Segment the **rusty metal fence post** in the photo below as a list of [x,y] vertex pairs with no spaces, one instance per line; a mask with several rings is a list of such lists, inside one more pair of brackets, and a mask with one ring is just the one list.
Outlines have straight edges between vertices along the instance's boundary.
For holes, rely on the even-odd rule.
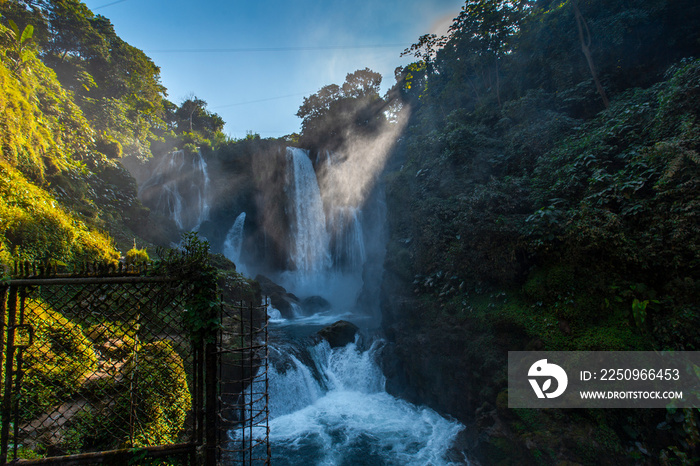
[[[12,405],[12,384],[14,349],[14,334],[15,316],[17,297],[17,291],[16,287],[10,287],[7,307],[5,307],[5,300],[8,288],[5,287],[2,294],[3,301],[2,305],[3,313],[3,334],[7,334],[5,339],[7,343],[6,350],[4,347],[2,353],[4,357],[2,363],[4,366],[3,394],[1,418],[2,426],[1,430],[0,461],[3,465],[7,462],[9,442],[9,431],[12,421],[11,417]],[[7,325],[4,324],[6,318],[7,320]]]

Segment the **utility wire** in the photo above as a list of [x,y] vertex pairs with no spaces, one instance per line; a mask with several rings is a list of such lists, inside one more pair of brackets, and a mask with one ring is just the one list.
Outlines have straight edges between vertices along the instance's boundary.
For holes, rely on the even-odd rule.
[[216,109],[225,108],[244,105],[264,102],[283,99],[293,97],[312,94],[314,92],[306,92],[304,93],[299,93],[273,97],[256,100],[240,102],[236,103],[223,105],[214,106],[211,108]]
[[153,49],[146,51],[150,53],[233,53],[256,52],[272,52],[295,51],[339,50],[362,49],[394,48],[399,47],[405,47],[410,46],[405,44],[379,44],[375,45],[343,45],[321,46],[300,46],[278,47],[257,47],[235,48],[203,49]]
[[93,11],[104,8],[121,3],[126,1],[128,0],[116,0],[116,1],[106,4],[90,9]]

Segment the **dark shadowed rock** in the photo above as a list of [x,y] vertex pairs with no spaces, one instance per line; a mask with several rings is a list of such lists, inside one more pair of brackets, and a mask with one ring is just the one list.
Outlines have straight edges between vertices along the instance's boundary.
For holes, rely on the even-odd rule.
[[287,319],[296,317],[296,314],[294,310],[294,305],[300,306],[298,298],[294,295],[290,293],[283,287],[275,283],[268,278],[262,275],[258,275],[254,278],[260,285],[260,287],[262,294],[269,297],[271,306],[279,310],[282,317]]
[[329,342],[331,348],[341,347],[355,341],[355,336],[358,330],[357,326],[347,321],[341,320],[320,330],[318,333],[319,336]]
[[319,296],[312,296],[305,299],[301,302],[301,305],[306,314],[314,314],[328,310],[331,308],[331,304],[325,299]]
[[269,296],[273,294],[287,294],[287,290],[283,287],[277,284],[267,277],[259,274],[254,278],[260,285],[261,290],[264,295]]
[[281,315],[286,319],[297,317],[297,314],[294,310],[294,305],[299,305],[299,303],[287,294],[281,294],[275,293],[270,295],[269,296],[271,305],[275,308],[279,310]]

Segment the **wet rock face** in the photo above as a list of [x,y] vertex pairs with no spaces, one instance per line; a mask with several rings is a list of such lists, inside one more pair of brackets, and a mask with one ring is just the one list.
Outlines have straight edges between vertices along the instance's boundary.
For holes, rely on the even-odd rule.
[[318,296],[312,296],[305,299],[301,302],[301,306],[306,314],[314,314],[326,311],[331,308],[331,304],[327,300],[322,297]]
[[355,336],[358,330],[357,326],[347,321],[343,320],[336,322],[329,326],[324,328],[318,332],[319,336],[324,339],[330,344],[331,348],[341,347],[346,345],[355,341]]
[[277,284],[270,279],[262,275],[258,275],[254,278],[260,285],[262,295],[269,297],[271,305],[275,308],[279,310],[282,317],[287,319],[295,317],[294,306],[300,306],[298,298],[292,294],[287,292],[285,288]]

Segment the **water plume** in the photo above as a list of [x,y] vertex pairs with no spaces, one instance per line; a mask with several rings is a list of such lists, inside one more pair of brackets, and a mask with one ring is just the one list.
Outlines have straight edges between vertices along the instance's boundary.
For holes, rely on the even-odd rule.
[[318,169],[319,184],[324,205],[329,212],[334,207],[361,209],[387,163],[393,147],[403,131],[408,120],[410,109],[404,108],[396,117],[394,121],[384,121],[379,128],[369,134],[354,134],[348,131],[344,138],[345,142],[340,148],[328,155],[326,159]]
[[246,213],[242,212],[236,219],[229,231],[224,242],[223,249],[224,255],[236,265],[239,272],[245,274],[245,269],[240,261],[243,246],[245,221],[246,217]]

